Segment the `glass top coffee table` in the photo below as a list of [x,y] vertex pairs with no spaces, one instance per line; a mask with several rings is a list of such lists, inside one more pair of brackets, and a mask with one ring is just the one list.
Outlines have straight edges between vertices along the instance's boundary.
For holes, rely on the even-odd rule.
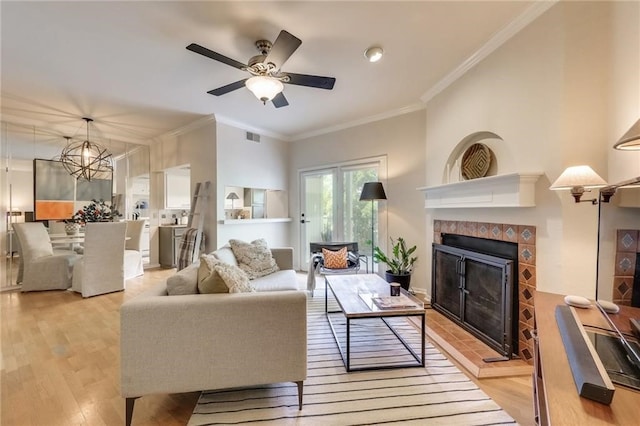
[[[325,311],[331,329],[347,371],[396,368],[407,367],[425,367],[425,312],[423,302],[402,288],[400,296],[390,296],[390,285],[378,275],[372,274],[356,274],[352,275],[333,275],[325,277]],[[413,358],[410,362],[400,362],[378,363],[370,365],[352,366],[352,321],[367,319],[381,320]],[[420,321],[419,331],[421,338],[419,355],[389,319],[395,317],[412,317],[419,317]],[[346,343],[343,347],[330,314],[342,313],[346,321]],[[328,311],[328,294],[330,290],[340,308],[340,311]]]

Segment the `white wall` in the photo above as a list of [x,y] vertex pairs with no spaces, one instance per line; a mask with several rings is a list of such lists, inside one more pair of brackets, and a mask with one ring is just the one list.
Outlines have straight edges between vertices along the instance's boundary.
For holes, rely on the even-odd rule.
[[[593,297],[595,293],[597,224],[597,208],[588,203],[574,204],[568,192],[550,192],[547,187],[570,165],[589,164],[604,178],[620,172],[621,163],[607,159],[620,156],[611,149],[612,142],[623,133],[618,121],[629,121],[628,127],[638,116],[638,93],[640,42],[638,35],[638,3],[580,2],[560,2],[427,104],[426,163],[426,186],[442,184],[443,169],[449,154],[464,137],[477,131],[492,131],[501,137],[513,163],[505,164],[498,159],[498,174],[510,171],[545,173],[536,186],[536,208],[493,209],[427,210],[426,239],[431,241],[434,219],[466,220],[533,225],[537,227],[537,286],[539,290]],[[612,89],[616,78],[624,79],[632,93]],[[624,174],[639,175],[638,162],[630,161]],[[431,251],[428,245],[428,269]],[[621,115],[628,116],[628,120],[620,120]]]
[[206,237],[205,252],[215,251],[217,238],[217,229],[215,223],[217,203],[216,183],[217,179],[216,172],[216,124],[213,116],[195,122],[190,125],[169,134],[159,137],[150,144],[151,169],[150,184],[151,188],[150,195],[150,264],[159,264],[159,237],[157,228],[161,221],[159,213],[163,208],[164,174],[163,169],[189,164],[191,168],[190,174],[191,180],[190,194],[194,193],[196,183],[210,181],[209,198],[206,203],[206,212],[203,230]]
[[[223,123],[217,123],[217,191],[219,195],[217,202],[217,247],[224,245],[232,238],[250,241],[263,237],[271,247],[291,246],[288,223],[253,223],[249,221],[238,224],[226,224],[220,223],[224,218],[224,201],[225,187],[232,186],[237,187],[282,190],[288,191],[289,149],[288,143],[262,135],[259,143],[251,141],[246,139],[246,131]],[[237,194],[242,197],[241,193]]]
[[[640,2],[617,2],[613,8],[612,19],[614,24],[612,31],[612,52],[610,61],[612,65],[611,88],[613,100],[610,104],[608,137],[603,143],[608,148],[628,130],[640,117],[640,53]],[[600,244],[598,290],[598,297],[610,300],[613,284],[616,244],[615,236],[617,229],[640,229],[640,208],[621,208],[616,206],[618,200],[614,199],[610,204],[603,204],[600,234]],[[608,182],[614,184],[640,175],[640,151],[622,151],[607,149],[608,158]],[[619,198],[618,194],[613,198]]]
[[425,130],[425,115],[423,110],[347,129],[294,142],[291,148],[291,164],[289,180],[291,189],[289,199],[294,220],[291,225],[292,239],[296,252],[296,267],[299,267],[300,239],[300,214],[299,173],[302,169],[306,169],[366,158],[386,156],[387,162],[385,189],[388,201],[379,203],[382,221],[386,211],[387,222],[379,224],[382,231],[378,236],[382,247],[388,242],[388,236],[403,236],[408,243],[417,245],[418,260],[412,280],[412,287],[424,290],[429,285],[428,274],[426,267],[426,243],[421,236],[425,235],[423,198],[416,188],[424,186],[425,152],[424,138]]

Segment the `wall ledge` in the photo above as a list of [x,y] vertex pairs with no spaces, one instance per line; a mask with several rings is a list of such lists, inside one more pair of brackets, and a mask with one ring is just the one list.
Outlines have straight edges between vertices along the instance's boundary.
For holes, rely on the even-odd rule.
[[535,207],[535,184],[543,173],[513,173],[511,174],[499,175],[429,187],[421,187],[416,189],[424,193],[426,209],[446,208],[491,208],[514,207]]
[[266,218],[262,219],[227,219],[218,221],[221,224],[226,224],[230,225],[235,224],[247,225],[251,224],[272,223],[279,223],[290,222],[293,220],[290,218]]

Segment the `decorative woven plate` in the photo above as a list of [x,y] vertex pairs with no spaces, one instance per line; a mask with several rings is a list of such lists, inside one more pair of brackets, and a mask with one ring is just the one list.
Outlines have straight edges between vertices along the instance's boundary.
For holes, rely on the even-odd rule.
[[491,151],[485,144],[477,143],[470,146],[464,153],[462,159],[461,170],[462,176],[466,179],[473,179],[486,176],[490,166],[491,160]]

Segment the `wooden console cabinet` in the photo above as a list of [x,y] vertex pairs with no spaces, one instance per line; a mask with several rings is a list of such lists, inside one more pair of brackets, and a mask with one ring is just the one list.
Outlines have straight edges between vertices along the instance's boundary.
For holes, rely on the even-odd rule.
[[[555,309],[557,305],[564,305],[563,296],[544,292],[537,292],[535,296],[535,319],[536,327],[534,339],[534,370],[533,377],[534,399],[534,410],[538,424],[543,425],[631,425],[640,424],[640,392],[617,385],[611,405],[605,405],[580,397],[576,388],[555,318]],[[588,309],[576,309],[583,325],[610,328],[595,306]],[[619,314],[609,316],[622,332],[629,332],[629,318],[640,318],[640,309],[622,306]]]

